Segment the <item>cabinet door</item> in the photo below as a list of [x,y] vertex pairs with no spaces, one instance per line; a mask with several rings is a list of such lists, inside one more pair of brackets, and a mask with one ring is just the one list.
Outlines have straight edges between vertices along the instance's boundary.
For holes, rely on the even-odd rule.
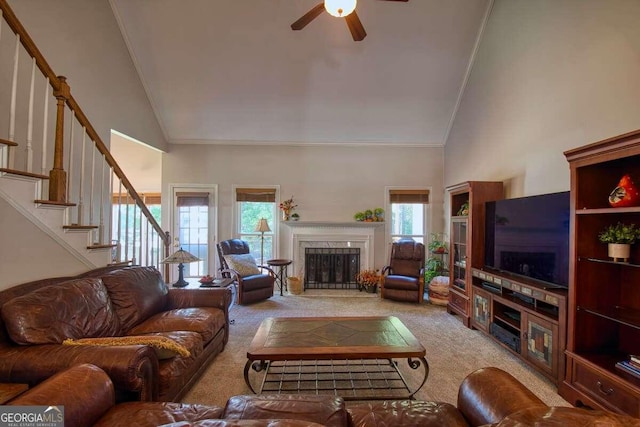
[[468,222],[466,218],[454,218],[452,222],[452,281],[451,285],[455,287],[460,291],[466,295],[468,295],[467,270],[468,249],[467,240],[467,228]]
[[524,336],[526,343],[525,347],[526,351],[525,356],[529,361],[555,376],[557,373],[557,362],[554,357],[554,352],[557,347],[558,327],[551,322],[531,314],[527,314],[525,319],[526,325]]
[[491,317],[490,310],[491,305],[490,302],[491,297],[489,293],[473,286],[472,305],[472,325],[477,328],[488,332]]

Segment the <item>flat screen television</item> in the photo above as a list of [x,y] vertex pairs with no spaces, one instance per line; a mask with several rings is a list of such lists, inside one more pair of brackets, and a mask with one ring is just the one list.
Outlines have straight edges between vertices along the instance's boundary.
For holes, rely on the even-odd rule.
[[545,288],[568,288],[569,260],[569,225],[570,217],[569,192],[556,193],[486,202],[485,233],[485,267],[491,269],[533,279]]

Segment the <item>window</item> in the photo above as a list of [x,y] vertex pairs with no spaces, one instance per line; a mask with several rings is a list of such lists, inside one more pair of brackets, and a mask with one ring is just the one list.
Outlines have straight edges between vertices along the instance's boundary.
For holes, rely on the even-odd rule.
[[389,201],[391,209],[391,240],[394,242],[402,238],[411,238],[420,243],[425,243],[427,234],[427,210],[429,199],[429,190],[418,189],[414,190],[397,190],[393,189],[389,191]]
[[184,277],[200,277],[209,273],[209,247],[208,243],[209,227],[209,192],[176,192],[177,232],[176,234],[181,248],[199,258],[201,261],[185,264],[184,267]]
[[[276,189],[272,188],[236,188],[236,198],[238,218],[237,219],[237,236],[248,243],[252,254],[259,264],[267,260],[274,258],[275,251],[274,230],[276,226],[277,211],[276,200]],[[256,228],[262,218],[266,219],[271,231],[264,232],[264,244],[262,244],[262,233],[257,231]]]

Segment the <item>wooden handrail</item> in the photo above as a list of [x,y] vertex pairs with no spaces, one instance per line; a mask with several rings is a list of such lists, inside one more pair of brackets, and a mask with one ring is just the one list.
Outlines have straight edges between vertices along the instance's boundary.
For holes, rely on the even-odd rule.
[[[5,20],[11,29],[20,36],[20,42],[31,57],[35,58],[36,64],[43,74],[48,77],[55,94],[60,94],[59,99],[63,99],[94,143],[99,152],[103,154],[106,162],[113,170],[115,174],[122,182],[127,191],[136,203],[153,228],[161,238],[165,246],[165,253],[168,257],[168,248],[170,241],[169,234],[164,232],[150,212],[142,199],[117,163],[72,95],[64,77],[57,76],[37,47],[28,33],[9,6],[6,0],[0,0],[0,9]],[[63,171],[57,175],[63,175]],[[57,161],[61,162],[60,156]]]

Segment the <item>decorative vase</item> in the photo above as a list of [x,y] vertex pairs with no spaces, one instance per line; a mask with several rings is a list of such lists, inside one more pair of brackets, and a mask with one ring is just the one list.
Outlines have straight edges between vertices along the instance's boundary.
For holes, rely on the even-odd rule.
[[289,221],[290,217],[290,212],[285,210],[284,210],[282,212],[282,217],[283,221]]
[[616,262],[618,261],[627,262],[630,256],[630,244],[622,244],[608,243],[608,256],[612,258]]

